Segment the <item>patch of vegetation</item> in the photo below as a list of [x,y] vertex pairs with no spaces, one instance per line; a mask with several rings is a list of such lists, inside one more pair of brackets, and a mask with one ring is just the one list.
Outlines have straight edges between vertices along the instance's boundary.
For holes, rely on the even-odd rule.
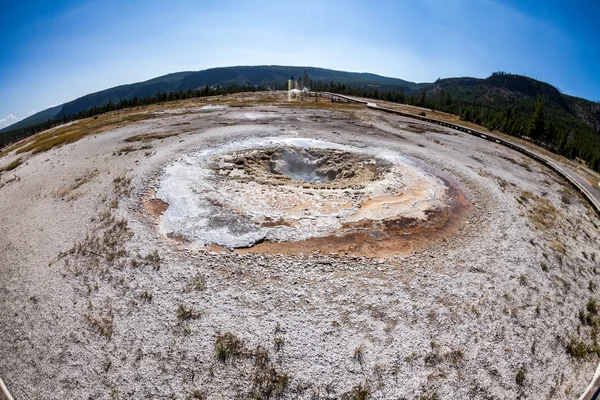
[[170,137],[179,135],[180,131],[175,133],[162,133],[146,134],[136,135],[129,137],[124,140],[126,142],[139,142],[137,141],[146,142],[150,142],[154,140],[161,140]]
[[124,175],[119,175],[113,179],[113,192],[117,200],[121,198],[129,196],[132,190],[131,183],[131,178],[127,177]]
[[[595,317],[598,315],[598,305],[596,300],[594,299],[590,299],[587,304],[586,308],[588,312],[588,318]],[[590,321],[590,325],[592,322],[594,321]]]
[[256,348],[252,353],[252,357],[255,365],[260,367],[264,367],[268,365],[270,361],[270,358],[268,350],[262,346],[258,345]]
[[555,228],[559,216],[562,216],[557,209],[546,199],[539,197],[528,191],[522,191],[518,200],[521,205],[530,201],[530,206],[527,213],[528,218],[534,225],[538,229],[545,231],[549,231]]
[[527,286],[528,281],[527,276],[528,275],[523,274],[519,276],[519,283],[523,286]]
[[372,398],[372,393],[370,388],[366,385],[360,384],[354,386],[351,390],[341,395],[340,399],[345,400],[366,400]]
[[459,349],[460,350],[453,350],[444,354],[443,356],[444,360],[448,362],[453,365],[457,365],[461,363],[464,359],[464,355],[463,351]]
[[414,361],[418,358],[418,354],[417,353],[413,351],[404,358],[404,359],[406,362],[410,362]]
[[566,205],[571,205],[572,201],[572,198],[569,196],[564,194],[562,195],[561,196],[561,202]]
[[432,346],[433,351],[427,354],[424,359],[425,366],[429,367],[433,367],[439,364],[444,363],[449,363],[450,365],[457,366],[464,360],[464,354],[462,350],[458,349],[449,351],[445,353],[439,353],[439,345],[435,344],[435,346]]
[[94,171],[88,172],[81,176],[75,179],[75,181],[72,185],[64,187],[60,189],[55,193],[57,197],[66,199],[67,201],[76,199],[79,195],[75,191],[82,187],[84,185],[88,183],[94,178],[98,175],[98,171],[96,170]]
[[189,393],[188,399],[192,400],[207,400],[208,398],[208,394],[207,396],[206,392],[199,390],[195,390]]
[[120,398],[120,391],[118,389],[114,388],[112,388],[110,392],[110,398],[114,400],[116,400]]
[[206,277],[201,273],[197,273],[191,281],[190,281],[185,289],[185,291],[201,291],[205,290],[206,286]]
[[440,397],[436,391],[432,392],[420,394],[418,397],[418,400],[439,400],[440,398]]
[[276,336],[274,339],[274,347],[277,352],[281,351],[283,349],[285,342],[285,338],[282,336]]
[[[136,122],[153,117],[153,114],[137,113],[139,114],[116,114],[102,118],[92,120],[82,121],[72,125],[65,125],[41,133],[28,139],[18,143],[9,150],[16,150],[17,154],[29,152],[35,154],[47,151],[57,147],[76,142],[86,136],[95,134],[106,131],[127,123]],[[38,127],[34,127],[38,132],[60,124],[59,123],[49,124],[45,123]],[[19,134],[17,130],[16,136],[21,138],[28,136],[32,129],[25,129],[25,134]],[[4,133],[5,137],[13,132]],[[60,121],[63,123],[68,121]]]
[[361,365],[364,363],[365,359],[365,349],[364,345],[360,344],[354,351],[353,356],[353,360]]
[[152,302],[153,296],[153,294],[147,290],[145,290],[140,294],[140,298],[142,301],[147,303]]
[[513,164],[518,165],[525,169],[526,171],[531,172],[532,172],[532,170],[530,166],[527,162],[522,161],[518,161],[510,157],[502,155],[500,155],[500,158],[504,159],[512,163]]
[[203,313],[195,311],[192,307],[188,308],[187,308],[182,304],[180,304],[176,313],[177,317],[180,322],[186,321],[192,319],[197,319],[201,317]]
[[86,313],[85,318],[88,323],[96,332],[110,340],[114,332],[114,317],[112,307],[108,306],[103,310],[99,314],[95,315],[91,313]]
[[583,360],[588,359],[592,355],[596,353],[596,349],[591,346],[583,341],[576,338],[571,338],[567,344],[566,349],[568,354],[573,358]]
[[519,368],[515,377],[515,382],[516,380],[517,385],[522,386],[525,384],[526,376],[526,372],[527,372],[524,366],[523,366]]
[[569,341],[566,345],[567,354],[576,359],[588,359],[591,355],[596,355],[600,356],[600,347],[598,344],[598,333],[600,326],[600,307],[596,299],[590,298],[586,305],[585,309],[579,311],[578,316],[581,325],[577,328],[578,337],[570,337]]
[[133,146],[125,146],[116,151],[114,154],[119,156],[124,154],[125,155],[129,154],[131,152],[138,150],[138,149]]
[[132,145],[122,147],[112,154],[117,156],[126,155],[132,152],[134,152],[142,150],[147,150],[152,149],[152,146],[147,144],[139,147],[131,146]]
[[[126,243],[133,235],[126,220],[122,219],[118,219],[113,216],[111,210],[107,210],[100,214],[99,220],[93,219],[92,221],[97,222],[81,241],[76,242],[74,247],[68,251],[60,253],[50,264],[64,258],[67,269],[77,276],[87,271],[93,270],[103,276],[108,275],[111,267],[123,268],[127,264],[125,261],[129,253],[126,247]],[[68,258],[64,257],[72,256]]]
[[225,363],[228,361],[240,356],[243,355],[244,349],[244,342],[232,333],[228,332],[217,336],[215,343],[215,356],[219,362]]
[[8,172],[13,170],[20,166],[23,162],[21,158],[18,158],[4,167],[0,168],[0,172]]
[[290,377],[286,374],[279,371],[277,369],[270,366],[264,366],[256,369],[254,374],[252,386],[250,393],[250,399],[268,399],[281,397],[288,387],[290,382]]
[[157,250],[154,250],[154,251],[150,253],[143,257],[143,264],[147,266],[151,266],[154,270],[158,271],[159,270],[161,265],[162,259],[160,255]]
[[259,345],[253,350],[249,351],[246,347],[243,341],[231,332],[227,332],[216,337],[215,344],[215,357],[220,363],[225,364],[229,361],[236,359],[241,361],[246,360],[251,360],[253,365],[249,391],[244,398],[255,399],[265,399],[280,398],[289,389],[291,378],[288,374],[277,369],[271,360],[270,354],[266,347]]

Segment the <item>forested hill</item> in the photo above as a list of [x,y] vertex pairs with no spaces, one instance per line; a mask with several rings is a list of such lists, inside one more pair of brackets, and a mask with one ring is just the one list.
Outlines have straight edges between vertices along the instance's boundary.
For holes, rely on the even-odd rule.
[[549,112],[555,111],[572,115],[596,130],[600,129],[600,103],[562,94],[559,90],[550,84],[519,75],[500,73],[495,73],[486,79],[464,78],[454,78],[439,80],[427,87],[427,94],[434,96],[444,91],[449,93],[451,97],[467,104],[471,104],[475,107],[481,107],[493,109],[506,109],[511,107],[533,114],[537,100],[541,98],[544,102]]
[[[439,80],[426,88],[424,103],[428,106],[458,115],[465,119],[492,129],[497,129],[514,136],[525,136],[557,152],[572,158],[578,157],[588,162],[593,169],[600,170],[600,103],[562,94],[554,86],[530,78],[512,74],[495,73],[486,79],[458,78]],[[420,93],[417,102],[421,100],[424,93]]]
[[328,91],[410,104],[443,111],[458,115],[463,119],[516,136],[527,137],[551,150],[571,158],[582,158],[595,170],[600,171],[600,103],[563,94],[552,85],[523,76],[498,72],[484,79],[470,78],[457,78],[439,79],[432,83],[417,83],[366,73],[356,73],[309,67],[277,66],[241,66],[209,69],[203,71],[174,73],[143,82],[120,86],[93,93],[56,107],[38,113],[18,123],[0,130],[0,147],[60,123],[116,109],[190,97],[230,93],[235,92],[287,88],[287,81],[291,78],[313,90]]
[[410,104],[451,113],[459,116],[464,120],[476,123],[492,130],[499,130],[510,135],[529,138],[553,151],[573,159],[579,158],[587,162],[590,167],[600,172],[600,103],[563,94],[552,85],[519,75],[498,72],[485,79],[467,78],[440,79],[430,84],[420,84],[408,91],[402,90],[381,90],[370,87],[348,87],[341,84],[329,85],[325,84],[321,88],[341,93]]
[[334,82],[347,85],[355,85],[359,86],[368,85],[408,90],[415,88],[417,84],[394,78],[390,78],[368,73],[356,73],[309,67],[277,66],[241,66],[233,67],[214,68],[195,72],[180,72],[166,75],[142,82],[119,86],[87,95],[49,110],[42,111],[27,118],[0,131],[4,132],[57,119],[77,114],[95,107],[102,107],[110,103],[116,104],[123,100],[141,99],[154,96],[158,93],[174,93],[208,87],[226,86],[236,86],[241,87],[254,86],[269,87],[275,89],[282,89],[287,86],[287,80],[293,77],[300,78],[306,73],[314,81]]

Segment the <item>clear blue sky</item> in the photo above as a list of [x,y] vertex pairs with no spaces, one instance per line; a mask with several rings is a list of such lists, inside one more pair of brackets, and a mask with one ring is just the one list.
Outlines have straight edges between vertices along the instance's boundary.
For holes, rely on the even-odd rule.
[[137,82],[172,72],[238,65],[305,65],[350,71],[369,72],[420,82],[455,76],[486,77],[496,70],[517,73],[552,83],[565,93],[600,101],[600,2],[593,0],[555,1],[479,0],[383,0],[359,1],[345,0],[261,1],[73,0],[34,1],[0,0],[0,37],[3,47],[0,57],[0,125],[95,91],[122,84]]

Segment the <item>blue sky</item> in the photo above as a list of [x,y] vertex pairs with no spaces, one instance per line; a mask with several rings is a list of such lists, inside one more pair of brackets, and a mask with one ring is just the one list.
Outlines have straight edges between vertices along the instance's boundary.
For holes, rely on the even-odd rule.
[[41,1],[0,0],[0,39],[4,49],[0,54],[0,126],[92,92],[123,84],[141,81],[172,72],[238,65],[305,65],[360,72],[370,72],[417,82],[432,81],[438,78],[464,76],[485,77],[496,71],[518,73],[549,82],[568,94],[600,102],[600,26],[597,22],[600,6],[597,1],[513,0],[385,0],[369,1],[335,0],[324,1],[242,0],[195,1],[161,0],[63,0]]

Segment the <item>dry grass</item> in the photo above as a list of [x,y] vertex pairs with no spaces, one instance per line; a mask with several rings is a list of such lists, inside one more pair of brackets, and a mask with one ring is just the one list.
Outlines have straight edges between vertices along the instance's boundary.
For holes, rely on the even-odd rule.
[[281,372],[274,367],[265,365],[256,369],[254,374],[253,383],[249,398],[256,399],[264,399],[279,398],[284,394],[290,383],[290,377],[286,374]]
[[366,385],[360,384],[355,386],[348,392],[342,394],[340,398],[342,400],[366,400],[372,398],[371,389]]
[[73,248],[58,255],[50,264],[64,258],[68,270],[76,276],[93,271],[101,276],[110,277],[110,270],[115,267],[120,269],[129,263],[127,259],[129,253],[126,244],[133,235],[126,220],[114,216],[113,211],[118,205],[118,199],[129,194],[131,190],[130,183],[131,179],[121,176],[114,179],[113,184],[113,196],[111,200],[106,199],[110,206],[101,213],[99,217],[91,220],[94,224],[86,236],[75,244]]
[[353,356],[353,360],[355,361],[361,365],[364,363],[365,355],[365,349],[364,345],[361,344],[361,345],[357,347],[354,351]]
[[215,342],[215,356],[219,362],[225,363],[228,361],[240,356],[244,354],[244,344],[242,340],[238,338],[235,334],[228,332],[227,333],[218,335]]
[[184,305],[180,304],[176,314],[179,321],[181,322],[186,321],[192,319],[197,319],[201,317],[203,313],[195,311],[192,307],[188,308],[187,309]]
[[112,337],[114,330],[114,317],[112,307],[108,306],[95,315],[90,312],[85,314],[85,318],[88,323],[94,331],[105,337],[109,339]]
[[184,292],[199,291],[203,291],[206,287],[206,276],[200,273],[197,273],[184,289]]
[[78,198],[80,194],[75,192],[84,185],[88,183],[99,174],[97,170],[95,171],[88,172],[82,176],[75,179],[75,182],[71,185],[62,187],[55,193],[55,197],[59,198],[63,198],[67,200],[74,200]]
[[199,390],[195,390],[189,393],[188,399],[206,400],[208,398],[207,394],[203,391]]
[[518,165],[522,167],[529,172],[532,172],[531,166],[526,162],[524,161],[518,161],[508,156],[500,155],[500,158],[504,159],[512,163],[513,164]]
[[91,118],[80,120],[68,125],[63,125],[40,133],[23,140],[5,149],[0,153],[0,157],[12,151],[16,151],[17,154],[28,153],[35,154],[47,151],[53,148],[76,142],[85,136],[97,134],[133,123],[156,117],[155,114],[135,108],[100,115],[97,119]]
[[537,229],[546,231],[553,230],[556,226],[557,221],[561,214],[547,199],[541,198],[528,191],[522,191],[517,201],[523,205],[527,204],[530,206],[527,215],[529,219]]
[[179,134],[183,132],[174,132],[170,133],[163,133],[147,134],[135,135],[125,139],[124,141],[127,142],[150,142],[154,140],[161,140],[170,137],[179,135]]
[[18,158],[6,166],[1,168],[0,167],[0,172],[6,172],[11,171],[15,169],[20,166],[23,162],[21,158]]
[[265,347],[259,345],[252,351],[246,348],[244,342],[231,332],[218,335],[215,341],[215,356],[217,360],[224,364],[235,359],[242,361],[252,361],[253,367],[252,376],[241,378],[244,380],[250,378],[248,383],[250,384],[249,393],[243,398],[258,399],[266,399],[279,398],[287,391],[291,381],[290,376],[276,368],[272,361],[268,351]]

